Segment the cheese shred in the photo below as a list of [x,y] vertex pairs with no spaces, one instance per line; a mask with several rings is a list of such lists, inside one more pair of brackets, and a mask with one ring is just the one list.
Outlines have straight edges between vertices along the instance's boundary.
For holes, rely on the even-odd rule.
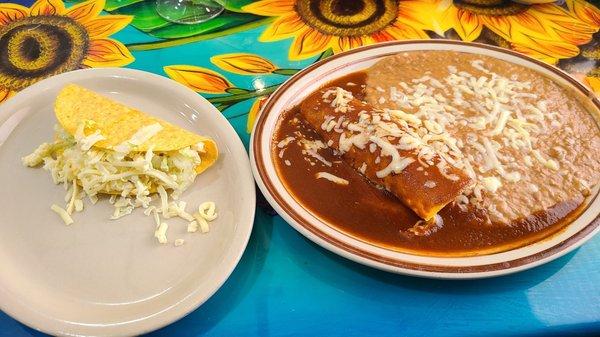
[[336,176],[330,173],[326,172],[319,172],[317,173],[316,174],[316,178],[319,179],[323,178],[332,182],[339,185],[348,185],[349,181],[345,179]]
[[74,223],[73,219],[71,217],[66,210],[55,204],[53,204],[50,208],[51,208],[51,210],[58,214],[66,225],[70,225]]

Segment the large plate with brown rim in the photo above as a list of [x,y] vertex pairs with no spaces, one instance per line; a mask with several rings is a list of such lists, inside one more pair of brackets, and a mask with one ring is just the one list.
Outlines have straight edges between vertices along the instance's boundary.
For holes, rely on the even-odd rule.
[[[392,272],[425,277],[458,279],[492,277],[532,268],[557,258],[580,246],[600,230],[600,200],[597,196],[600,167],[600,103],[590,90],[561,70],[513,51],[480,44],[441,40],[393,42],[369,46],[336,55],[310,66],[289,79],[269,99],[255,125],[250,148],[253,171],[259,187],[275,210],[297,231],[319,245],[339,255],[365,265]],[[414,189],[407,182],[437,167],[443,173],[442,167],[421,162],[424,147],[431,149],[443,161],[464,173],[472,181],[430,221],[424,221],[407,206],[412,199],[422,203],[439,197],[432,181]],[[412,170],[395,167],[391,179],[386,180],[395,157],[376,138],[383,133],[384,139],[401,151],[402,134],[409,133],[421,141],[410,150],[418,159],[408,163],[426,167]],[[315,98],[324,110],[305,102]],[[401,129],[399,134],[386,133],[390,126]],[[442,174],[449,179],[441,184],[452,186],[452,177]],[[306,117],[318,112],[324,120]],[[347,104],[361,105],[358,112]],[[354,143],[344,138],[356,136]],[[395,178],[399,183],[388,183]]]

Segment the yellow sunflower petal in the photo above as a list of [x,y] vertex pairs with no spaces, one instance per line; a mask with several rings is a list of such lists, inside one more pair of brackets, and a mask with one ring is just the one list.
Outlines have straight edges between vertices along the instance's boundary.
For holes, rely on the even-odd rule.
[[60,0],[38,0],[31,6],[30,11],[30,16],[51,15],[60,15],[65,12],[65,8],[64,3]]
[[398,4],[397,22],[401,22],[415,29],[422,30],[431,30],[435,32],[439,35],[443,35],[444,31],[438,21],[439,17],[448,7],[438,1],[420,0],[402,0]]
[[178,82],[185,85],[193,90],[197,92],[217,94],[225,93],[225,91],[233,86],[225,77],[218,73],[208,69],[200,67],[188,65],[173,65],[164,67],[164,71],[169,77]]
[[[405,38],[401,38],[397,37],[399,36],[398,32],[394,31],[392,31],[389,26],[388,28],[382,30],[371,34],[372,41],[376,41],[374,43],[391,41],[398,40],[404,40]],[[367,46],[368,43],[363,44]]]
[[549,3],[553,3],[557,1],[555,0],[512,0],[515,2],[526,4],[538,4]]
[[[569,12],[558,6],[553,4],[546,4],[533,6],[525,13],[527,13],[537,18],[537,20],[543,23],[545,27],[549,27],[551,30],[560,29],[572,30],[581,33],[594,34],[598,29],[598,27],[581,20],[569,13]],[[540,32],[544,33],[546,32],[542,31]],[[520,23],[521,19],[519,19]]]
[[507,16],[507,19],[513,21],[513,26],[520,26],[524,27],[529,35],[536,33],[540,34],[542,36],[548,36],[550,29],[550,22],[549,17],[540,16],[535,14],[535,5],[528,10],[514,16]]
[[116,32],[122,29],[130,23],[134,16],[122,15],[107,15],[92,19],[84,23],[83,24],[91,38],[107,37]]
[[583,21],[589,24],[594,26],[596,28],[600,27],[600,10],[595,6],[583,0],[567,0],[566,3],[569,10],[572,13],[578,18]]
[[501,37],[511,42],[527,45],[530,40],[539,40],[540,44],[553,43],[569,43],[573,45],[579,45],[584,44],[590,41],[595,30],[590,29],[590,26],[579,21],[557,6],[553,5],[536,5],[531,7],[525,12],[510,16],[481,16],[480,18],[486,27]]
[[302,60],[316,55],[328,49],[332,44],[332,36],[324,34],[318,31],[308,27],[299,32],[297,36],[295,37],[289,50],[289,60]]
[[580,32],[570,29],[566,28],[564,29],[556,29],[554,30],[561,40],[567,41],[575,45],[582,45],[586,44],[590,42],[594,34]]
[[1,103],[7,100],[15,94],[15,92],[7,88],[1,87],[0,88],[0,103]]
[[0,3],[0,25],[4,25],[8,23],[22,18],[28,16],[29,9],[23,6],[17,4],[5,3]]
[[[553,4],[546,4],[542,5],[535,6],[535,12],[543,13],[544,15],[549,16],[551,15],[551,21],[560,23],[561,25],[568,24],[576,25],[580,29],[594,31],[598,29],[598,25],[593,23],[592,21],[588,22],[579,18],[575,15],[567,10],[557,5]],[[586,4],[589,6],[584,6],[589,12],[592,16],[592,17],[596,16],[596,23],[600,23],[599,17],[600,11],[594,5]]]
[[512,34],[518,29],[514,27],[515,22],[511,21],[511,16],[483,16],[480,18],[483,23],[485,27],[489,29],[502,38],[508,41],[511,41],[513,37]]
[[[373,34],[374,38],[379,42],[393,40],[399,40],[422,39],[428,39],[429,37],[425,31],[421,30],[400,21],[398,21],[391,25],[377,34]],[[380,35],[386,36],[381,39]]]
[[483,27],[482,21],[480,19],[478,15],[461,9],[458,9],[456,13],[456,22],[453,27],[462,40],[467,41],[472,41],[479,37]]
[[248,13],[264,16],[278,16],[289,13],[294,11],[295,0],[261,0],[263,1],[258,1],[243,7],[242,10]]
[[259,40],[264,42],[275,41],[283,39],[294,36],[300,30],[306,25],[296,13],[292,12],[291,14],[284,15],[276,19],[272,24],[268,25],[264,32],[260,36]]
[[600,95],[600,78],[596,77],[589,77],[589,76],[585,78],[585,80],[587,83],[592,89],[596,95]]
[[261,109],[264,104],[267,100],[269,96],[264,96],[257,98],[253,103],[248,113],[247,126],[247,130],[246,128],[247,133],[251,133],[251,132],[253,128],[257,117],[260,115]]
[[134,61],[134,58],[126,47],[121,42],[111,39],[92,39],[86,56],[82,63],[84,65],[91,67],[117,67],[124,66]]
[[75,5],[66,10],[65,15],[70,17],[82,23],[94,18],[98,16],[101,12],[105,4],[105,0],[89,0]]
[[428,28],[443,37],[446,31],[455,27],[458,20],[458,9],[454,6],[452,1],[438,1],[422,0],[418,3],[425,3],[422,7],[418,15],[422,17],[431,17],[430,28]]
[[229,72],[243,75],[266,74],[270,73],[277,69],[277,68],[272,62],[258,55],[246,53],[232,53],[228,54],[224,54],[211,57],[211,62],[220,68]]
[[512,49],[532,57],[552,64],[556,63],[559,59],[575,57],[579,54],[579,48],[567,42],[550,40],[543,40],[538,38],[534,38],[523,35],[518,43],[512,42]]
[[366,36],[359,36],[355,37],[346,36],[342,37],[337,37],[333,39],[331,45],[335,54],[340,52],[349,50],[366,45],[372,44],[376,42],[372,37]]

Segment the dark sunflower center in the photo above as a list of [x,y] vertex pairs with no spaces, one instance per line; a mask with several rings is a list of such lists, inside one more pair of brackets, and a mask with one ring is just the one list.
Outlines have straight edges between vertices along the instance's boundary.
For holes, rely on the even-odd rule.
[[397,14],[398,4],[396,0],[356,0],[352,1],[340,0],[298,0],[296,4],[295,8],[301,19],[309,26],[325,34],[340,36],[358,36],[365,35],[382,30],[396,20]]
[[37,16],[23,18],[9,23],[0,28],[0,86],[16,90],[22,89],[44,78],[67,71],[78,69],[87,52],[89,41],[88,34],[84,27],[72,19],[61,16]]
[[29,61],[33,61],[39,58],[42,50],[40,49],[42,48],[39,42],[35,39],[31,37],[26,37],[22,46],[23,55],[25,59]]
[[354,1],[346,2],[337,0],[333,2],[332,8],[332,12],[337,15],[346,16],[351,15],[355,15],[359,13],[364,10],[365,6],[364,2],[360,1]]
[[458,7],[473,13],[477,14],[493,16],[502,16],[518,14],[528,9],[529,5],[514,2],[510,0],[454,0],[454,4]]

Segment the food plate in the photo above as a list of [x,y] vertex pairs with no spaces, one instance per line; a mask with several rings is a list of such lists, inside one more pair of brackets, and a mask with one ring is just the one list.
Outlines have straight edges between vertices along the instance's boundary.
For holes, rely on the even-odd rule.
[[[532,70],[543,75],[559,85],[552,84],[547,88],[555,88],[575,97],[594,117],[589,121],[593,128],[597,127],[600,103],[591,92],[577,81],[565,73],[542,62],[534,60],[512,51],[485,45],[452,41],[422,41],[413,41],[393,42],[365,47],[339,54],[311,66],[292,77],[273,94],[263,110],[256,124],[253,134],[251,150],[251,159],[255,177],[259,186],[273,207],[299,232],[318,244],[340,255],[360,263],[388,271],[419,276],[438,278],[478,278],[502,275],[530,268],[549,261],[563,255],[579,246],[598,232],[600,221],[600,199],[596,197],[599,188],[592,188],[591,192],[582,207],[575,220],[548,235],[510,246],[501,250],[483,249],[470,251],[464,254],[446,254],[439,251],[434,254],[426,251],[412,251],[404,250],[356,235],[353,231],[346,230],[340,227],[339,223],[331,222],[334,215],[314,212],[315,208],[297,200],[305,198],[308,190],[313,196],[319,190],[311,186],[307,187],[307,183],[299,184],[291,182],[294,178],[293,170],[284,168],[293,165],[292,161],[303,162],[298,150],[288,146],[294,127],[299,131],[295,131],[299,138],[306,123],[302,124],[282,114],[301,102],[306,103],[309,95],[319,89],[341,78],[348,78],[348,90],[357,83],[369,83],[369,79],[365,82],[356,82],[354,77],[345,77],[358,71],[365,70],[384,58],[391,55],[401,55],[405,58],[409,57],[410,52],[422,51],[431,51],[429,55],[424,55],[420,58],[432,57],[436,55],[438,62],[444,62],[444,57],[452,59],[454,54],[449,53],[441,54],[432,51],[449,51],[479,55],[483,58],[490,57],[495,60],[490,67],[499,71],[506,73],[508,77],[493,77],[499,75],[493,72],[485,73],[486,69],[481,70],[484,74],[491,74],[491,78],[502,81],[524,84],[526,82],[518,82],[519,75],[504,69],[518,69],[522,67]],[[319,125],[320,129],[309,128],[316,130],[319,136],[335,127],[337,132],[348,137],[353,135],[364,136],[364,134],[351,133],[363,130],[368,126],[353,124],[353,131],[343,131],[346,126],[342,124],[342,119],[337,119],[337,127],[326,114],[322,120],[309,121],[312,126]],[[351,101],[345,94],[329,89],[322,89],[318,97],[326,104],[327,114],[335,116],[339,109],[345,109],[349,106],[338,102]],[[431,69],[417,69],[411,64],[405,64],[415,74],[413,80],[407,79],[411,86],[422,81],[429,81],[436,74],[437,65],[431,65]],[[365,158],[373,158],[378,152],[379,144],[373,144],[381,138],[370,136],[373,143],[368,147],[358,154],[364,160],[354,164],[356,170],[360,171],[359,166],[363,164],[361,174],[365,172]],[[345,172],[330,165],[336,162],[336,158],[326,154],[312,161],[310,165],[300,164],[308,170],[312,170],[311,165],[322,166],[326,172],[327,166],[335,172]],[[453,77],[472,76],[461,71],[457,73],[456,67],[449,66],[447,71],[453,75],[441,79],[450,81]],[[282,127],[277,125],[281,119],[293,127],[287,127],[285,135],[290,136],[285,139],[279,138]],[[327,179],[339,185],[348,185],[348,180],[329,175]],[[368,105],[352,108],[363,103],[356,103],[347,111],[356,111],[355,114],[363,114]],[[387,87],[375,87],[376,83],[366,86],[367,95],[370,87],[374,93],[385,92]],[[351,213],[350,203],[361,199],[353,199],[341,205],[339,209],[347,209],[338,213]],[[328,193],[329,199],[338,204],[350,198],[337,197],[332,193]],[[481,69],[481,61],[471,56],[472,61],[466,62],[476,69]],[[489,80],[484,76],[479,78],[471,78],[473,85],[479,86],[481,82],[485,83]],[[310,104],[314,116],[324,114],[323,110]],[[316,179],[313,185],[326,187],[331,183]],[[545,162],[546,169],[557,172],[558,168],[552,163]],[[307,145],[302,145],[307,153],[314,150],[314,143]],[[283,165],[281,163],[289,151],[292,151],[288,162]],[[304,117],[311,112],[301,107],[300,114]],[[353,176],[348,176],[351,185],[356,181],[356,171]],[[415,196],[423,202],[427,202],[427,195]],[[371,96],[379,99],[379,103],[385,103],[384,96]],[[390,87],[390,96],[395,95],[396,87]],[[531,99],[539,97],[530,93],[523,94]],[[533,81],[542,81],[540,75],[534,75]],[[336,148],[336,143],[329,139],[327,143]],[[339,194],[343,192],[345,187],[336,187]],[[433,87],[443,88],[442,84],[438,81]],[[434,230],[444,227],[436,222]],[[562,121],[552,125],[556,127],[562,126]],[[467,89],[456,88],[456,90],[468,90],[467,85],[461,85]],[[319,172],[314,176],[321,178],[323,172]],[[395,235],[393,230],[389,230],[387,235]],[[556,106],[555,102],[550,101],[548,106]],[[382,115],[383,120],[389,120],[389,116]],[[514,159],[511,167],[515,168],[517,164]],[[497,126],[500,122],[493,120],[492,124]],[[487,147],[491,150],[480,150],[489,152],[493,151],[493,147]],[[564,170],[560,174],[564,176],[569,174]],[[473,229],[473,238],[479,234]],[[461,61],[448,61],[449,65]],[[411,174],[419,176],[417,169]],[[311,102],[314,98],[313,94],[307,101]],[[416,199],[408,193],[406,197]],[[360,221],[364,223],[366,217],[362,217]],[[418,221],[414,229],[419,231],[418,225]],[[497,149],[499,143],[493,140]],[[367,167],[367,177],[371,169]],[[358,221],[351,218],[347,222]],[[352,226],[360,227],[359,222]],[[328,203],[326,199],[319,204]],[[449,94],[455,89],[449,88]],[[383,201],[388,200],[383,197],[379,197]],[[339,220],[345,216],[336,216]],[[525,84],[523,88],[532,86]],[[322,149],[326,145],[318,145]],[[481,136],[489,137],[488,133]],[[425,187],[432,188],[435,184]],[[342,116],[347,112],[342,110]],[[403,82],[402,87],[408,86]],[[535,82],[536,84],[549,82]],[[338,142],[342,142],[341,135]],[[592,152],[598,148],[591,148]],[[367,151],[375,154],[371,156]],[[493,187],[493,194],[497,187]],[[362,198],[366,202],[372,201]],[[366,144],[362,143],[357,148]],[[509,105],[512,99],[507,101]],[[543,158],[539,156],[541,163]],[[355,117],[346,117],[351,119]]]
[[[0,308],[16,319],[36,329],[55,335],[136,335],[162,327],[184,316],[208,299],[226,280],[240,259],[250,235],[255,211],[255,190],[247,155],[237,134],[220,112],[201,96],[169,79],[137,70],[108,68],[80,70],[59,75],[40,82],[24,90],[0,107],[0,215]],[[216,202],[219,214],[207,234],[186,232],[186,224],[176,219],[169,219],[169,244],[160,245],[153,236],[155,223],[138,208],[133,214],[114,221],[110,220],[112,206],[105,200],[74,215],[76,223],[67,227],[49,208],[52,203],[62,204],[65,192],[62,186],[54,185],[47,171],[23,167],[20,158],[53,137],[56,120],[52,106],[59,90],[69,83],[75,83],[179,126],[215,139],[221,154],[214,166],[198,176],[193,184],[180,198],[192,206],[208,200]],[[185,238],[185,244],[176,248],[172,242],[177,238]]]

